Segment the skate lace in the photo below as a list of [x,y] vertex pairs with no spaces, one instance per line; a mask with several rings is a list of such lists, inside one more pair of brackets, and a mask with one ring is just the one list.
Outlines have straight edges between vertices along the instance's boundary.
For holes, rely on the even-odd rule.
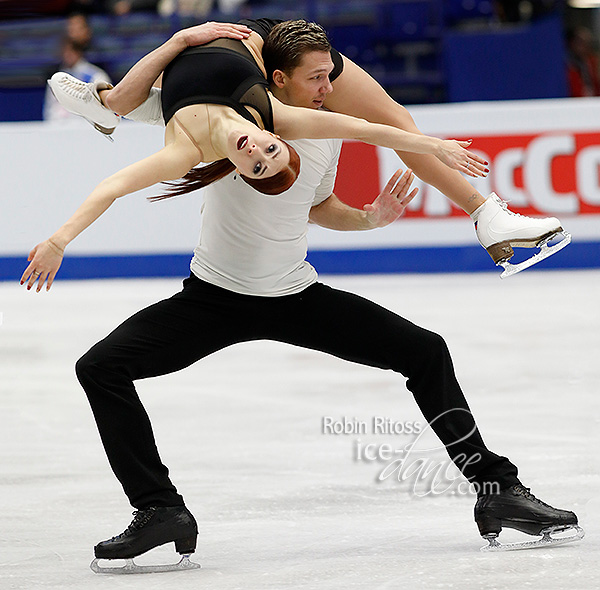
[[74,97],[78,99],[83,99],[88,97],[87,84],[78,80],[72,80],[66,77],[61,80],[61,87],[63,91]]
[[132,521],[125,531],[117,536],[112,538],[114,539],[112,540],[121,538],[130,534],[144,527],[150,520],[156,511],[156,507],[152,507],[142,510],[137,510],[132,513],[134,517]]
[[548,508],[552,508],[552,507],[539,499],[534,495],[530,492],[530,488],[527,488],[521,485],[514,486],[514,491],[519,495],[538,504]]
[[494,194],[494,199],[502,208],[505,212],[512,216],[517,217],[524,217],[523,215],[514,212],[509,209],[508,206],[509,201],[507,201]]

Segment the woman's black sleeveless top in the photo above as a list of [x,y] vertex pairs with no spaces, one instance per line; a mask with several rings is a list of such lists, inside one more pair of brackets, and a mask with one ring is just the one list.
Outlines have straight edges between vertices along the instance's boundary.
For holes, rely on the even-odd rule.
[[182,52],[168,65],[163,74],[162,91],[162,106],[165,123],[169,121],[178,110],[186,106],[197,104],[215,104],[229,106],[250,122],[256,124],[256,120],[246,106],[253,107],[259,114],[265,129],[274,132],[272,106],[267,92],[268,86],[267,82],[249,50],[239,41],[231,39],[218,39],[202,46],[188,48]]

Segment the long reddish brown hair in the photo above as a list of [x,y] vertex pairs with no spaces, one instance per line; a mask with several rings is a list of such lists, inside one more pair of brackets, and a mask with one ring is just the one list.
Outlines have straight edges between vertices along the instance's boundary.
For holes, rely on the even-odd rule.
[[[199,168],[194,168],[178,181],[163,183],[170,186],[166,194],[147,198],[151,201],[157,201],[189,193],[209,185],[223,178],[235,170],[235,165],[228,159],[222,159]],[[300,157],[294,148],[286,142],[282,142],[287,146],[289,153],[289,164],[272,177],[261,179],[251,178],[240,174],[241,178],[254,189],[264,194],[271,195],[277,195],[290,188],[296,180],[300,170]]]

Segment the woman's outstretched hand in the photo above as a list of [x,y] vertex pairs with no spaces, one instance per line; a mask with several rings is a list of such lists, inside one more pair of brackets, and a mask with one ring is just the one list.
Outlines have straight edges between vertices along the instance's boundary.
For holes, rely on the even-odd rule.
[[30,290],[34,285],[37,280],[38,284],[36,292],[40,292],[45,282],[47,282],[46,291],[50,289],[53,282],[54,278],[60,267],[63,259],[64,250],[49,239],[35,246],[29,254],[28,259],[30,263],[25,270],[20,281],[21,286],[27,282],[27,289]]
[[468,150],[472,140],[465,141],[451,140],[440,140],[438,150],[435,154],[439,160],[449,167],[460,171],[472,177],[484,177],[489,173],[488,164],[484,159]]
[[181,30],[176,35],[181,37],[185,42],[188,47],[202,45],[219,38],[230,38],[240,40],[248,38],[252,31],[247,27],[243,25],[217,22],[206,22],[206,23]]

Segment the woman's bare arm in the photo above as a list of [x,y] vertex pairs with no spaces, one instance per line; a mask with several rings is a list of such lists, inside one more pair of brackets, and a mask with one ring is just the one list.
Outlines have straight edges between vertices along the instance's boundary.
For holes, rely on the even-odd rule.
[[199,163],[199,154],[195,148],[191,149],[186,143],[174,141],[158,152],[125,168],[101,182],[92,192],[67,222],[48,239],[34,247],[28,257],[29,264],[21,277],[21,284],[28,282],[28,290],[38,281],[37,291],[40,291],[45,281],[49,290],[62,262],[63,253],[66,246],[105,212],[118,198],[150,186],[162,181],[178,179]]
[[169,40],[136,63],[110,92],[105,99],[108,107],[115,112],[122,115],[126,115],[139,106],[148,98],[150,90],[170,62],[182,51],[188,47],[205,44],[218,38],[225,37],[241,40],[247,38],[251,31],[244,25],[225,23],[209,22],[178,31]]
[[270,95],[273,108],[275,131],[284,139],[316,139],[331,138],[352,139],[397,150],[425,154],[433,154],[445,164],[450,167],[473,175],[482,176],[486,174],[485,160],[466,149],[470,145],[469,141],[444,140],[437,138],[413,133],[391,126],[371,123],[365,120],[338,113],[290,106],[282,103]]

